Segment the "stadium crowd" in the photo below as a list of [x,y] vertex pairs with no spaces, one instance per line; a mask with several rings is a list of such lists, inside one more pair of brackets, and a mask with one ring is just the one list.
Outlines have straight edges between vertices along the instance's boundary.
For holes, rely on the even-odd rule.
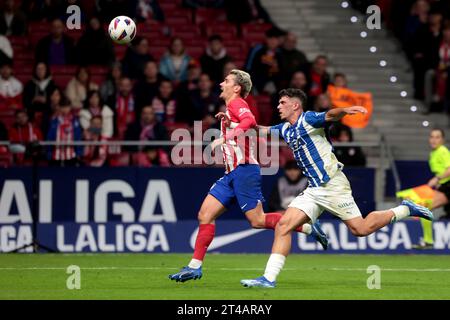
[[[28,165],[41,155],[41,163],[59,166],[114,166],[129,165],[152,166],[170,166],[169,149],[153,147],[64,146],[39,148],[32,142],[44,140],[55,141],[168,140],[172,131],[178,128],[192,129],[193,121],[203,121],[203,130],[220,127],[214,115],[225,108],[219,97],[221,80],[232,68],[242,68],[251,74],[255,90],[246,98],[259,124],[268,125],[280,122],[276,107],[278,103],[277,91],[288,86],[303,89],[309,96],[307,110],[328,111],[332,104],[327,92],[328,84],[347,87],[345,74],[337,74],[332,78],[327,70],[329,61],[325,55],[319,55],[311,62],[297,47],[297,38],[295,34],[282,30],[272,23],[269,16],[258,0],[235,1],[229,0],[193,0],[175,1],[157,0],[37,1],[4,0],[1,4],[0,19],[0,141],[11,141],[15,148],[0,147],[1,165]],[[112,44],[107,32],[107,26],[111,18],[120,15],[128,15],[138,21],[138,34],[130,46]],[[66,29],[67,4],[75,4],[81,7],[82,30]],[[365,158],[360,149],[345,148],[336,154],[348,165],[365,165]],[[330,130],[333,141],[352,141],[351,129],[342,124]]]

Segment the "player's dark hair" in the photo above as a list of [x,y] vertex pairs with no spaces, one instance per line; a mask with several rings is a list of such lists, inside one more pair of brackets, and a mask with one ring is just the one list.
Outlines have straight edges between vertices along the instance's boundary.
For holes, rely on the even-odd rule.
[[443,129],[439,128],[434,128],[430,131],[432,132],[435,131],[439,131],[444,139],[445,137],[445,133]]
[[290,170],[295,169],[299,170],[299,168],[297,162],[294,160],[291,160],[287,161],[284,167],[285,170]]
[[338,72],[334,74],[334,79],[339,78],[337,77],[341,77],[345,79],[346,79],[346,75],[344,73],[340,73]]
[[223,42],[223,39],[221,35],[217,34],[215,34],[211,35],[208,39],[208,42],[211,42],[216,40],[222,42]]
[[306,106],[307,101],[307,97],[305,93],[300,89],[294,88],[287,88],[289,89],[284,89],[279,92],[279,97],[281,98],[285,96],[286,96],[290,98],[296,98],[300,100],[302,105],[302,108]]

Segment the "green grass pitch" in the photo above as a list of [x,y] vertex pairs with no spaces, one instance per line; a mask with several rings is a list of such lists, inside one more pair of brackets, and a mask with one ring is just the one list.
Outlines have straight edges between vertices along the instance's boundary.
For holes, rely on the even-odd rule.
[[[206,257],[203,276],[201,280],[178,283],[168,280],[168,274],[175,272],[189,261],[190,255],[184,254],[0,254],[0,299],[143,299],[174,300],[209,299],[213,300],[242,299],[256,300],[273,299],[450,299],[450,256],[411,255],[292,255],[288,257],[284,271],[279,275],[277,289],[242,288],[239,282],[241,278],[253,278],[262,274],[269,254],[210,254]],[[81,289],[68,290],[66,284],[69,275],[67,270],[68,265],[76,265],[80,267]],[[367,286],[367,280],[371,275],[366,272],[369,265],[378,265],[381,269],[381,288],[369,290]]]

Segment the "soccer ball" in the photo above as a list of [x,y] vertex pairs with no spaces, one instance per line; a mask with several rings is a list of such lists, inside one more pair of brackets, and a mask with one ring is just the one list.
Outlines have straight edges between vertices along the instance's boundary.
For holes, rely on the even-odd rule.
[[126,16],[118,16],[111,20],[108,30],[110,36],[113,41],[119,44],[127,44],[133,40],[136,34],[136,26],[134,21],[130,18]]

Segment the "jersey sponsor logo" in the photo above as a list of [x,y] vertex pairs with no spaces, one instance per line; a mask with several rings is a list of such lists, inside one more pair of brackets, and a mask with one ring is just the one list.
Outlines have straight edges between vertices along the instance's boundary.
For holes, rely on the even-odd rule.
[[[248,230],[240,231],[224,235],[216,236],[208,248],[208,251],[214,250],[225,246],[238,241],[249,237],[260,232],[264,231],[264,229],[250,229]],[[195,243],[198,231],[198,227],[192,234],[190,240],[190,244],[193,250],[195,247]]]
[[248,112],[250,112],[249,108],[239,108],[239,113],[238,111],[239,117]]

